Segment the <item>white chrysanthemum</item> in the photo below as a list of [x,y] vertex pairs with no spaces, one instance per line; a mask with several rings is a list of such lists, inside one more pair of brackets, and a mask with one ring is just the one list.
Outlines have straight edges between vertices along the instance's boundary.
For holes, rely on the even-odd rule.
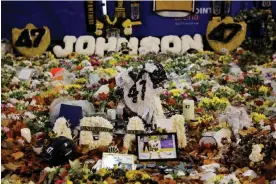
[[[137,116],[131,118],[130,117],[129,122],[127,126],[127,130],[136,130],[145,131],[143,121]],[[136,140],[135,139],[135,135],[133,134],[126,134],[124,137],[124,147],[127,149],[131,150],[132,146],[132,141]]]
[[5,64],[3,68],[5,71],[10,72],[16,72],[16,71],[15,67],[13,67],[9,65]]
[[151,73],[155,70],[158,70],[158,68],[156,67],[157,66],[152,63],[146,63],[145,66],[145,70],[150,73]]
[[184,125],[185,121],[184,117],[181,115],[175,115],[171,117],[173,125],[173,131],[177,133],[178,145],[179,148],[185,148],[187,144],[186,136],[185,127]]
[[240,184],[239,180],[236,176],[234,172],[233,174],[226,175],[220,182],[219,180],[219,184],[230,184],[228,183],[236,184]]
[[22,62],[24,63],[24,64],[28,66],[32,66],[32,62],[27,60],[26,60]]
[[16,76],[14,76],[11,81],[11,84],[14,85],[18,85],[20,81]]
[[92,66],[91,65],[91,63],[87,60],[83,60],[81,63],[82,67]]
[[1,114],[1,119],[6,119],[7,118],[5,114]]
[[9,100],[11,104],[15,104],[18,103],[18,100],[14,98],[10,98]]
[[28,111],[27,110],[24,114],[24,116],[25,116],[30,119],[35,119],[36,117],[34,114]]
[[[99,132],[99,140],[94,140],[93,135],[94,134],[90,131],[86,131],[82,130],[80,133],[80,145],[88,145],[89,147],[89,149],[95,149],[102,146],[107,146],[112,142],[113,138],[113,134],[109,132]],[[107,120],[104,118],[100,117],[96,116],[98,117],[83,117],[85,118],[81,119],[80,124],[81,126],[96,127],[101,127],[106,128],[113,129],[113,125]]]
[[250,155],[249,154],[249,159],[254,162],[259,162],[263,160],[264,155],[261,154],[262,148],[263,147],[259,144],[254,145],[252,147],[252,151]]
[[41,84],[41,81],[35,80],[33,80],[31,86],[31,88],[35,89],[37,85]]
[[45,72],[43,73],[44,77],[48,78],[52,78],[53,76],[51,72]]
[[58,136],[62,136],[66,137],[70,139],[72,139],[71,129],[67,126],[67,120],[63,117],[61,117],[57,119],[54,126],[53,130],[57,135]]
[[91,66],[87,66],[83,68],[82,68],[80,72],[81,75],[86,75],[84,74],[90,73],[94,71],[94,68]]
[[18,114],[9,114],[8,117],[8,119],[16,120],[20,120],[21,118],[22,117]]

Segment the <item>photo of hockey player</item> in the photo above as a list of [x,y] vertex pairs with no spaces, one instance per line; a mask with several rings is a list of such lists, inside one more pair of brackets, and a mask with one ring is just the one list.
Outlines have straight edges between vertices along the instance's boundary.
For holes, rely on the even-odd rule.
[[161,135],[138,135],[137,139],[138,141],[138,156],[139,160],[143,160],[170,159],[176,159],[177,157],[176,137],[175,134],[165,134]]

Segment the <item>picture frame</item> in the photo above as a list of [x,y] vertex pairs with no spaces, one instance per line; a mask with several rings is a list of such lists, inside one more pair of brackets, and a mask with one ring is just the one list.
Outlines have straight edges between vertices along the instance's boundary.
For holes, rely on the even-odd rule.
[[178,147],[177,134],[175,133],[154,133],[152,134],[137,134],[136,137],[136,149],[137,159],[140,161],[146,161],[144,162],[153,161],[164,161],[177,160],[178,158]]
[[111,169],[115,167],[113,166],[119,166],[117,167],[125,169],[130,170],[135,170],[134,157],[134,155],[126,154],[110,153],[104,152],[102,156],[102,168],[107,168]]

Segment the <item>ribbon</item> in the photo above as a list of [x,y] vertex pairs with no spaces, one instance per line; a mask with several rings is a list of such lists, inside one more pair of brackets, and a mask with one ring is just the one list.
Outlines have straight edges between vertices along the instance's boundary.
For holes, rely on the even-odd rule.
[[142,24],[140,20],[140,2],[138,1],[132,0],[131,3],[131,17],[132,25],[140,25]]
[[92,133],[99,134],[99,132],[108,132],[112,133],[113,131],[113,129],[102,127],[95,127],[85,126],[81,126],[81,131],[91,131]]
[[95,31],[96,18],[95,13],[96,12],[95,7],[96,7],[94,1],[92,0],[87,0],[89,1],[85,1],[86,17],[87,27],[87,31],[92,33],[93,32]]
[[142,130],[127,130],[126,133],[129,134],[141,134],[145,132]]

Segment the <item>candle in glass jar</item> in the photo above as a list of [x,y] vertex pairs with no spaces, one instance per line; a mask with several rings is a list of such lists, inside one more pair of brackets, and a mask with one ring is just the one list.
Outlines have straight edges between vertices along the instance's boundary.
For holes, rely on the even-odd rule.
[[194,101],[192,100],[187,100],[187,99],[183,101],[183,115],[185,118],[185,120],[189,120],[194,119]]
[[116,118],[117,113],[115,109],[108,109],[107,112],[108,117],[112,120],[115,120]]
[[120,103],[119,103],[117,107],[117,110],[118,118],[121,119],[123,118],[123,113],[125,106],[124,104]]

